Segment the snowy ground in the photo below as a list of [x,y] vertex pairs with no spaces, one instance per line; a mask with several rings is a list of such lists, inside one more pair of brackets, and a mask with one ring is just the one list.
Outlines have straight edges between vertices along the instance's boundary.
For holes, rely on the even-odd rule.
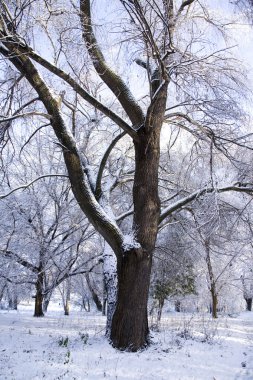
[[105,321],[103,317],[74,312],[69,317],[65,317],[59,312],[48,312],[47,317],[37,319],[32,317],[31,310],[16,312],[0,311],[0,379],[17,380],[29,380],[42,379],[55,380],[59,379],[74,380],[88,379],[93,380],[104,379],[127,380],[125,379],[144,380],[247,380],[253,379],[253,312],[243,313],[236,317],[222,318],[215,322],[211,321],[207,315],[194,315],[178,313],[169,313],[164,317],[160,332],[153,332],[153,345],[148,349],[138,353],[123,353],[114,349],[109,345],[104,337],[104,329]]

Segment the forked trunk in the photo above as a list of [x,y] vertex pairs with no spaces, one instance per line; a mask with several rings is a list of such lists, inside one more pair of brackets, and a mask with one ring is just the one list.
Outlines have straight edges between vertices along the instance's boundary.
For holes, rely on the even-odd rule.
[[111,341],[114,346],[123,350],[136,351],[148,344],[148,335],[149,331],[148,326],[147,309],[147,305],[149,289],[151,262],[151,258],[147,257],[141,250],[132,249],[126,253],[122,260],[121,268],[119,270],[119,280],[118,299],[116,309],[113,318],[111,332]]

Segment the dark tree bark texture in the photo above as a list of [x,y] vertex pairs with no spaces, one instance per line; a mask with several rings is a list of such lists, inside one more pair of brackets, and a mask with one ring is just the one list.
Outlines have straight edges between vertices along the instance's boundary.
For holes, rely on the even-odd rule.
[[147,307],[152,260],[152,256],[157,236],[160,213],[160,201],[158,193],[158,172],[160,153],[160,134],[166,102],[167,85],[163,90],[150,118],[146,118],[147,123],[140,132],[140,142],[135,142],[135,161],[136,165],[133,192],[134,209],[133,230],[135,231],[137,241],[140,245],[140,248],[133,248],[128,251],[122,253],[122,257],[118,261],[118,280],[119,284],[117,304],[112,323],[111,338],[112,342],[117,348],[135,351],[145,346],[149,343],[148,319]]
[[252,311],[252,298],[247,298],[246,301],[246,310],[248,311]]
[[212,304],[211,306],[212,316],[214,319],[218,318],[217,310],[218,304],[218,297],[215,291],[215,289],[211,288]]
[[119,284],[117,306],[112,320],[111,337],[112,342],[115,347],[132,351],[136,351],[148,344],[148,331],[147,304],[150,278],[151,262],[151,258],[144,254],[143,253],[142,249],[136,250],[132,249],[123,256],[121,265],[119,269]]
[[42,272],[38,274],[38,276],[36,284],[36,289],[35,302],[34,317],[42,317],[44,316],[43,307],[43,274]]

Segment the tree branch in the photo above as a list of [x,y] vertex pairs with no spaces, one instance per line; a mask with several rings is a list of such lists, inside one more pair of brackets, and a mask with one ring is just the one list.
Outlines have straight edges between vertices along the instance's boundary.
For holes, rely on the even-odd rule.
[[184,1],[183,1],[175,17],[175,20],[177,20],[179,16],[180,16],[183,11],[185,7],[190,5],[196,0],[186,0]]
[[95,36],[93,30],[92,26],[91,17],[90,0],[80,0],[80,17],[84,40],[95,69],[100,77],[104,82],[111,90],[117,98],[121,104],[126,113],[130,119],[134,126],[134,129],[138,129],[143,123],[144,115],[140,107],[134,98],[129,89],[120,77],[120,76],[111,70],[105,61],[103,54],[99,47]]
[[109,156],[114,147],[120,139],[126,135],[126,133],[122,132],[124,133],[119,134],[111,143],[104,154],[100,164],[97,176],[96,184],[95,189],[95,196],[97,200],[101,197],[102,191],[102,185],[101,183],[104,170]]
[[[235,184],[227,187],[219,188],[206,188],[200,189],[185,197],[177,201],[173,204],[162,210],[159,220],[159,224],[167,217],[173,213],[174,212],[180,210],[184,206],[203,195],[216,192],[217,193],[222,193],[230,191],[241,192],[246,193],[250,195],[253,195],[253,186],[252,184],[241,184],[235,183]],[[252,186],[252,187],[248,187],[248,185]]]
[[32,272],[37,274],[39,270],[37,267],[30,263],[26,260],[20,257],[20,256],[13,252],[8,250],[7,251],[3,250],[0,250],[1,254],[7,258],[9,258],[13,259],[18,263],[24,267],[32,271]]
[[38,177],[29,183],[18,187],[14,189],[13,189],[8,193],[0,195],[0,200],[5,198],[9,196],[13,193],[19,190],[25,189],[27,188],[39,180],[44,178],[53,177],[61,177],[70,178],[66,175],[56,174],[52,174],[50,175],[45,175]]
[[[82,87],[68,74],[61,69],[57,67],[35,52],[32,48],[16,43],[16,47],[18,50],[17,56],[23,54],[27,55],[42,66],[57,76],[62,79],[71,86],[73,90],[91,105],[100,111],[106,116],[108,117],[116,124],[126,132],[134,139],[137,139],[137,135],[133,128],[121,118],[111,110],[104,105],[91,95]],[[0,47],[0,52],[6,56],[6,52]]]
[[[50,120],[50,115],[49,115],[45,113],[33,111],[31,112],[21,114],[13,115],[9,117],[5,117],[2,119],[0,119],[0,124],[6,122],[12,121],[18,118],[34,116],[41,116],[49,120]],[[0,117],[3,117],[1,114]]]
[[0,51],[4,50],[4,54],[26,78],[33,88],[38,94],[46,109],[51,118],[51,124],[54,130],[56,136],[62,149],[65,162],[68,172],[73,193],[82,210],[94,227],[105,239],[112,248],[115,253],[120,257],[122,253],[123,240],[123,235],[121,231],[114,221],[110,219],[106,212],[101,207],[96,200],[87,176],[84,172],[80,153],[73,137],[66,126],[57,101],[46,84],[41,77],[31,60],[25,55],[17,55],[16,43],[9,39],[1,43],[6,46],[2,50],[0,44]]

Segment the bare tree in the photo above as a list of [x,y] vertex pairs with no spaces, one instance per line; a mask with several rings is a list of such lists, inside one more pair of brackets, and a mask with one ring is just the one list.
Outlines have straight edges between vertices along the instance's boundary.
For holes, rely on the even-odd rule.
[[[7,66],[12,65],[22,78],[39,105],[32,117],[43,117],[49,120],[62,151],[73,193],[78,203],[92,225],[104,238],[115,254],[117,259],[118,290],[116,308],[113,315],[110,338],[115,347],[135,351],[148,344],[148,331],[147,306],[152,258],[159,226],[170,215],[203,194],[214,192],[236,191],[252,193],[251,184],[235,184],[216,188],[212,184],[183,195],[179,192],[173,203],[168,201],[162,211],[158,189],[158,178],[160,154],[160,136],[162,127],[165,122],[187,131],[200,141],[212,141],[215,148],[227,152],[223,143],[234,144],[230,134],[235,119],[239,120],[243,118],[238,105],[242,83],[238,67],[229,63],[229,51],[225,48],[210,52],[210,46],[199,53],[199,41],[197,36],[184,32],[191,29],[195,33],[196,19],[201,20],[196,32],[200,38],[203,23],[211,24],[207,10],[196,0],[187,0],[180,2],[156,0],[146,1],[129,0],[117,2],[122,13],[120,38],[129,41],[136,63],[142,69],[148,90],[142,103],[137,101],[124,81],[124,76],[116,73],[103,54],[97,36],[90,1],[85,0],[66,2],[64,10],[59,2],[42,2],[38,8],[30,1],[21,1],[19,5],[0,0],[0,51]],[[133,144],[135,165],[132,195],[133,215],[131,231],[127,235],[119,225],[110,207],[102,181],[110,151],[106,151],[94,181],[93,168],[82,151],[82,142],[75,138],[75,127],[70,131],[70,121],[76,118],[71,105],[76,98],[80,108],[84,107],[84,114],[91,114],[90,121],[94,120],[94,109],[123,131],[124,138],[130,138]],[[93,81],[101,84],[111,96],[111,103],[107,104],[98,97],[92,96],[91,89]],[[14,115],[12,102],[2,119],[3,123],[32,116],[22,111]],[[39,54],[38,39],[44,39],[52,51],[54,63],[46,59],[42,48]],[[29,35],[33,23],[41,20],[39,34]],[[79,25],[78,31],[68,44],[69,28],[74,28]],[[77,51],[84,69],[78,68],[74,58]],[[70,91],[68,98],[61,92],[61,87]],[[14,91],[19,91],[20,100],[20,89],[14,86]],[[97,74],[92,73],[91,64]],[[116,139],[110,148],[118,143]],[[65,116],[68,107],[69,117]],[[195,37],[198,42],[194,47]],[[43,77],[39,72],[40,65]]]

